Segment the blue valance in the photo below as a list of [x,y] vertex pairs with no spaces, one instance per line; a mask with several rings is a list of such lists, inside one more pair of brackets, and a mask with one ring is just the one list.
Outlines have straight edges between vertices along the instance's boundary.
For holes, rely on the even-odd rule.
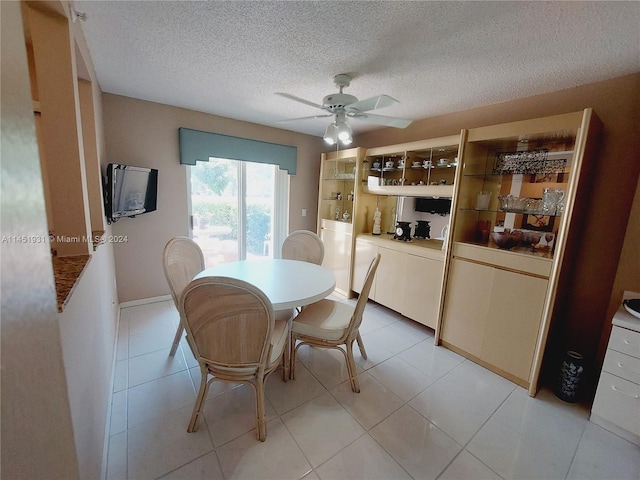
[[185,128],[179,128],[179,138],[180,164],[196,165],[196,161],[208,161],[210,157],[278,165],[280,169],[287,170],[290,175],[295,175],[297,160],[297,147],[277,144],[266,142]]

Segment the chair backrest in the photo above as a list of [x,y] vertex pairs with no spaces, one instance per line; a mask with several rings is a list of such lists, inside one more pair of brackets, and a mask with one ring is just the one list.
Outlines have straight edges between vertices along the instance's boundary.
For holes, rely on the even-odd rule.
[[313,232],[306,230],[298,230],[289,234],[285,240],[282,247],[282,259],[288,259],[299,260],[320,265],[324,257],[324,244],[318,235]]
[[271,302],[260,289],[244,281],[227,277],[205,277],[190,282],[184,290],[179,300],[181,319],[187,332],[187,337],[191,339],[190,346],[196,359],[207,364],[210,371],[219,372],[230,377],[234,372],[240,375],[250,375],[255,373],[260,366],[266,366],[271,352],[271,333],[274,327],[275,315]]
[[193,279],[195,275],[202,271],[205,267],[204,256],[198,244],[188,237],[179,236],[173,238],[166,244],[163,254],[163,265],[165,276],[170,287],[172,297],[177,309],[179,307],[179,303],[180,296],[183,290]]
[[379,253],[372,260],[365,278],[364,284],[356,305],[349,327],[349,331],[351,332],[359,328],[368,299],[370,291],[381,257]]

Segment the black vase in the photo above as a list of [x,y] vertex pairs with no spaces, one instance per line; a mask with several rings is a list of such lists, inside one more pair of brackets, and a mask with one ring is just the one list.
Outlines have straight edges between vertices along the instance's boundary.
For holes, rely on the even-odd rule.
[[580,379],[584,369],[583,364],[583,355],[574,351],[567,351],[561,362],[560,370],[560,374],[556,388],[556,395],[561,399],[567,402],[573,403],[577,400],[577,396],[580,383]]

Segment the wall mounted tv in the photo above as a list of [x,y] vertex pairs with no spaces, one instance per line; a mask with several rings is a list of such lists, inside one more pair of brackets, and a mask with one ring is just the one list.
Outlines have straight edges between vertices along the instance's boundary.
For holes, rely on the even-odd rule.
[[151,212],[156,210],[158,169],[154,169],[118,164],[108,164],[107,169],[104,192],[105,200],[105,212],[108,222],[112,223],[123,217],[134,217],[138,215]]

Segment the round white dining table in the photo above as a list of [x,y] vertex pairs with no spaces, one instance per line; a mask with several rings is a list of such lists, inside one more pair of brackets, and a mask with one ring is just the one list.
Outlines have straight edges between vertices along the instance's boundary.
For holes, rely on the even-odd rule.
[[210,276],[223,276],[243,280],[257,287],[265,293],[272,303],[274,310],[284,310],[306,305],[316,302],[324,298],[334,290],[336,280],[334,274],[329,270],[319,265],[301,261],[285,259],[258,259],[232,262],[217,265],[206,269],[196,275],[194,279]]

